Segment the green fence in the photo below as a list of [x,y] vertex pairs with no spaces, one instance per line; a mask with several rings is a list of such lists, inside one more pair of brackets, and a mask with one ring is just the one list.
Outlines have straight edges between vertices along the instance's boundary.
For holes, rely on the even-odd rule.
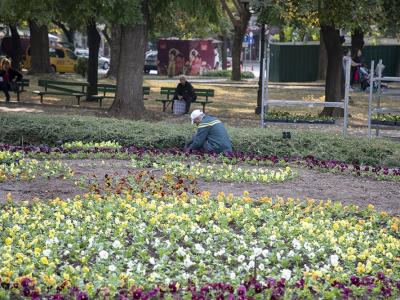
[[[299,45],[278,43],[276,44],[270,44],[271,54],[270,81],[277,82],[310,82],[318,80],[319,56],[319,44],[313,43]],[[363,54],[363,62],[369,66],[372,59],[376,62],[380,59],[382,59],[385,66],[384,75],[387,76],[396,76],[399,62],[400,60],[400,45],[385,45],[371,46],[369,45],[364,47]]]

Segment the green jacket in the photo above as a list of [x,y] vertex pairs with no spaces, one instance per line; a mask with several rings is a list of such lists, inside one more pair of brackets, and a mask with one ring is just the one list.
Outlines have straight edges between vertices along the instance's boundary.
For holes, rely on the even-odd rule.
[[214,117],[205,115],[202,120],[198,127],[197,132],[192,141],[189,147],[189,150],[202,150],[213,151],[217,153],[226,152],[232,152],[232,145],[227,132],[222,122]]

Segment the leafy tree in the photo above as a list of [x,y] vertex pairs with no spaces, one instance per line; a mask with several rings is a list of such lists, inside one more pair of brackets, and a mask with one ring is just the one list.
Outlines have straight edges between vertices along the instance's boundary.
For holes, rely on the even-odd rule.
[[10,21],[15,20],[14,25],[18,23],[18,20],[27,20],[30,28],[30,42],[31,66],[30,73],[48,73],[52,71],[50,64],[49,51],[48,26],[51,21],[51,19],[54,15],[54,10],[55,0],[33,0],[29,1],[17,0],[3,0],[1,3],[1,12],[7,12],[7,17]]
[[233,34],[232,57],[232,80],[241,80],[241,72],[240,67],[241,53],[242,45],[251,15],[250,10],[250,6],[244,2],[242,2],[239,0],[220,0],[223,9],[228,16],[232,24],[233,28]]
[[[382,11],[381,0],[360,0],[356,1],[348,0],[289,0],[285,1],[275,0],[263,0],[262,3],[265,7],[273,8],[277,16],[281,16],[286,20],[295,20],[302,23],[320,27],[322,36],[326,47],[328,60],[325,90],[325,97],[326,101],[341,101],[342,69],[342,44],[344,41],[340,34],[340,29],[345,29],[354,32],[359,29],[363,32],[368,32],[373,24],[377,24],[383,15]],[[331,108],[325,108],[322,114],[329,115],[341,115],[344,113],[340,110]]]

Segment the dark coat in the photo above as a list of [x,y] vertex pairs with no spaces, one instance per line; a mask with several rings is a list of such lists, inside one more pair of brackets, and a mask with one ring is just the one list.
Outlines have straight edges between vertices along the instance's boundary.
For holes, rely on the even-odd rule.
[[191,102],[195,101],[197,97],[194,90],[193,86],[188,82],[186,80],[185,84],[179,83],[175,91],[174,98],[173,97],[174,100],[179,99],[179,96],[183,97],[184,100],[190,100]]

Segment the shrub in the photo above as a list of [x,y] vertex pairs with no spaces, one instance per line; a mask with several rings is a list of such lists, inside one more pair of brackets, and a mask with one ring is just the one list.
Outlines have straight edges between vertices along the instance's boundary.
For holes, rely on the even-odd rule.
[[[54,145],[59,141],[67,142],[76,141],[94,142],[109,141],[114,141],[124,145],[131,145],[160,148],[181,147],[193,133],[195,128],[188,124],[171,124],[163,122],[153,123],[141,121],[131,121],[83,116],[12,113],[0,113],[0,143],[21,144],[22,139],[25,144],[39,145],[43,144]],[[282,139],[282,130],[276,129],[244,128],[235,128],[229,127],[228,130],[235,150],[268,155],[287,156],[302,156],[312,155],[319,159],[329,160],[333,159],[345,162],[357,162],[372,165],[400,166],[400,148],[398,142],[382,139],[374,139],[370,141],[366,138],[360,137],[344,137],[339,133],[323,133],[307,130],[293,130],[291,139]]]
[[[213,70],[205,73],[203,76],[212,77],[224,77],[229,78],[231,77],[232,71],[230,70]],[[246,71],[244,72],[242,72],[241,75],[243,79],[250,79],[255,78],[254,74],[252,72]]]
[[88,59],[83,57],[79,57],[77,61],[77,63],[75,67],[75,72],[83,77],[85,77],[87,73],[88,67]]

